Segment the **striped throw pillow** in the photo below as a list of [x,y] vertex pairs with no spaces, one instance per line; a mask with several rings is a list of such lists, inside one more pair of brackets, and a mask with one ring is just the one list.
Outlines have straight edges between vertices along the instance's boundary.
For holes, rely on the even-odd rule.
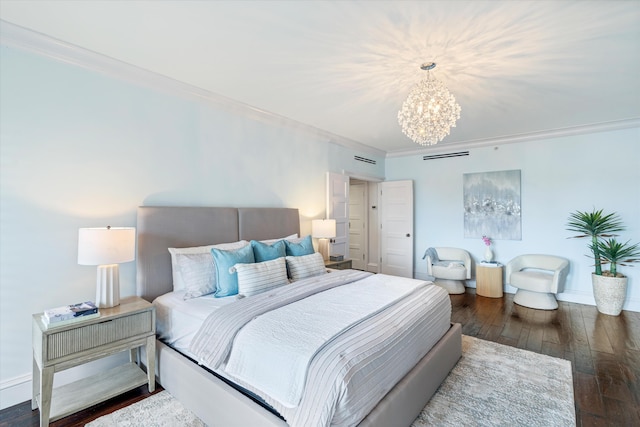
[[300,256],[287,256],[286,258],[287,268],[289,272],[289,276],[293,282],[294,281],[327,273],[323,257],[320,253],[316,252],[312,254]]
[[236,271],[238,282],[238,294],[245,296],[252,296],[288,284],[285,258],[281,257],[273,260],[256,263],[246,264],[238,263],[231,269]]

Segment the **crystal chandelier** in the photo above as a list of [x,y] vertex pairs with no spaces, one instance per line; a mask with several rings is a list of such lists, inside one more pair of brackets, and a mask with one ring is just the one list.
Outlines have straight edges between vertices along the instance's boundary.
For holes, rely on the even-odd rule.
[[411,90],[401,109],[398,113],[398,121],[404,134],[416,143],[426,146],[436,144],[450,133],[450,128],[456,126],[456,120],[460,118],[460,107],[443,83],[432,77],[429,71],[437,65],[433,62],[422,64],[421,69],[427,71],[427,78],[416,84]]

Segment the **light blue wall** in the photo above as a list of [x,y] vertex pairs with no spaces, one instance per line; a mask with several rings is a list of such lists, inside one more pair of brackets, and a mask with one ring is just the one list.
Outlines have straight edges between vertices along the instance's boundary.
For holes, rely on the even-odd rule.
[[[640,242],[640,128],[629,129],[511,144],[470,150],[470,156],[425,161],[418,155],[386,159],[386,176],[388,180],[401,179],[414,179],[415,217],[415,276],[421,278],[427,277],[426,264],[421,258],[426,248],[433,246],[452,246],[467,249],[478,262],[482,260],[484,246],[481,240],[464,238],[462,196],[463,174],[470,173],[520,169],[521,175],[522,241],[498,240],[492,245],[497,260],[505,263],[518,254],[529,253],[555,254],[566,257],[571,261],[571,270],[564,295],[559,295],[559,299],[590,304],[594,304],[591,287],[592,262],[588,257],[587,241],[580,239],[566,239],[575,234],[564,230],[570,213],[576,210],[589,211],[596,208],[619,213],[627,227],[618,240]],[[629,277],[629,286],[625,308],[640,312],[640,265],[618,269]]]
[[[484,247],[479,240],[464,239],[462,224],[462,177],[464,173],[516,169],[522,170],[523,241],[496,241],[496,257],[503,262],[522,252],[558,253],[570,258],[573,266],[565,299],[592,303],[589,277],[590,269],[585,241],[568,240],[564,225],[568,213],[576,209],[589,210],[594,206],[619,212],[629,227],[625,237],[640,241],[640,129],[636,129],[554,139],[472,150],[469,157],[424,162],[420,155],[385,159],[332,143],[332,138],[284,119],[247,113],[243,108],[175,94],[173,90],[157,90],[41,56],[2,46],[0,53],[0,389],[0,408],[30,399],[31,345],[31,314],[53,306],[94,299],[95,267],[77,265],[77,229],[90,226],[135,226],[135,212],[138,205],[187,205],[299,207],[303,234],[310,232],[310,219],[325,215],[325,173],[347,171],[355,175],[414,181],[416,277],[426,277],[426,267],[420,258],[427,246],[448,245],[465,247],[478,259]],[[629,304],[640,311],[640,267],[623,269],[630,277]],[[135,262],[121,265],[122,295],[135,294]],[[613,171],[600,172],[607,154],[614,158]],[[354,154],[377,160],[377,166],[354,161]]]
[[[0,232],[0,392],[14,384],[25,384],[31,371],[31,314],[53,307],[95,298],[95,267],[77,265],[77,234],[80,227],[105,226],[135,226],[137,205],[179,205],[293,207],[301,209],[301,233],[310,233],[310,219],[325,216],[325,184],[327,171],[347,170],[365,175],[384,176],[384,159],[331,143],[329,138],[302,125],[292,126],[290,122],[266,115],[244,113],[244,108],[174,95],[167,91],[149,89],[63,62],[2,46],[0,68],[1,175]],[[135,263],[121,264],[121,292],[123,296],[135,294]],[[353,161],[354,154],[377,160],[377,166]],[[0,397],[2,407],[16,403]]]

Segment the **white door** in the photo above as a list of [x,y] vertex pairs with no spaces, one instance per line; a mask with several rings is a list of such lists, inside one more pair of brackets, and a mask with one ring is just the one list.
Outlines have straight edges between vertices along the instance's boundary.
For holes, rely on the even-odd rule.
[[352,261],[352,268],[356,269],[365,270],[366,264],[366,250],[367,246],[366,237],[367,220],[366,215],[367,211],[366,206],[366,192],[367,184],[363,182],[350,183],[349,190],[349,256]]
[[380,187],[381,221],[381,273],[412,278],[413,274],[413,181],[396,181],[382,182]]
[[336,219],[336,236],[333,243],[330,243],[330,255],[343,255],[347,260],[349,257],[349,236],[348,231],[349,209],[349,176],[330,172],[327,172],[327,219]]
[[367,265],[366,271],[377,273],[380,271],[380,214],[379,216],[380,208],[379,196],[380,190],[380,183],[373,183],[368,183],[367,202],[368,213],[367,217],[368,229],[368,234],[367,257],[366,255]]

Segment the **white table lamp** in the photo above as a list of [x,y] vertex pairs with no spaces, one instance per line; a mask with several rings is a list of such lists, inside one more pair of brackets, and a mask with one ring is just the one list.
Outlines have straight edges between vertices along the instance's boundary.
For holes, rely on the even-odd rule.
[[318,252],[321,253],[325,261],[329,260],[329,239],[336,237],[336,219],[322,219],[320,220],[312,220],[312,237],[319,239],[318,244]]
[[97,265],[96,299],[95,304],[101,308],[115,307],[120,304],[119,267],[119,263],[129,262],[135,260],[135,227],[105,227],[103,228],[80,228],[78,244],[78,265]]

